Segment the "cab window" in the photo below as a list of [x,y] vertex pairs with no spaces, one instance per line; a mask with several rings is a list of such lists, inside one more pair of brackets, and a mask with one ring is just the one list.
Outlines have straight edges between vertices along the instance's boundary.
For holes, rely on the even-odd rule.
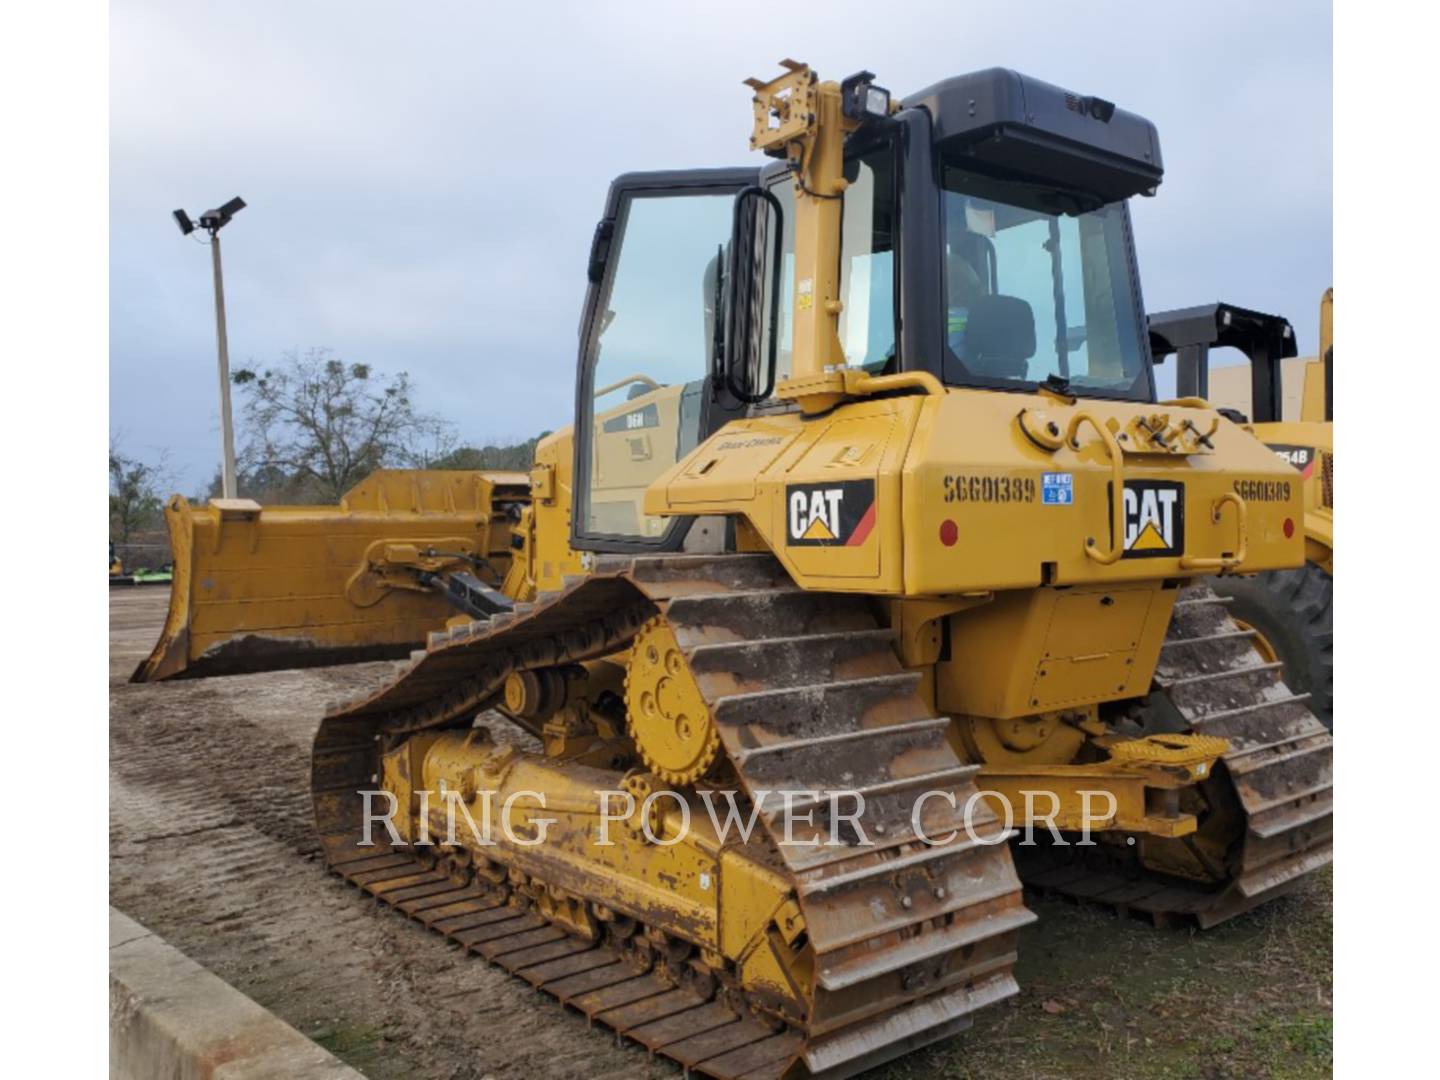
[[1120,203],[1079,214],[1054,213],[1005,201],[1005,185],[952,167],[945,169],[942,208],[944,239],[946,381],[964,385],[1030,387],[1053,376],[1067,380],[1076,392],[1150,400],[1149,369],[1140,336],[1139,306],[1130,266],[1127,217]]
[[591,325],[586,356],[591,414],[588,423],[585,486],[580,522],[582,534],[648,541],[660,540],[666,532],[670,519],[644,515],[641,505],[646,488],[697,444],[700,435],[702,398],[714,332],[713,313],[716,257],[730,237],[733,192],[709,191],[627,195],[616,218],[616,243]]

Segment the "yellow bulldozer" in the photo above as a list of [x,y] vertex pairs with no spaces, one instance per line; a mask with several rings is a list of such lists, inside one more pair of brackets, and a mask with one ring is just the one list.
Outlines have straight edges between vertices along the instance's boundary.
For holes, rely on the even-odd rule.
[[[1236,416],[1297,472],[1304,503],[1305,566],[1299,568],[1223,578],[1211,583],[1213,589],[1228,600],[1231,617],[1243,628],[1254,631],[1256,647],[1269,662],[1280,662],[1286,683],[1296,691],[1310,694],[1310,709],[1328,727],[1333,727],[1333,642],[1332,589],[1333,563],[1333,289],[1326,289],[1320,304],[1319,349],[1317,357],[1298,361],[1294,329],[1285,318],[1221,303],[1158,313],[1148,318],[1152,354],[1157,362],[1176,354],[1177,391],[1212,399],[1211,376],[1228,375],[1243,391],[1235,396],[1241,415]],[[1249,365],[1211,372],[1211,350],[1230,347],[1244,355]],[[1286,377],[1299,369],[1299,394],[1291,394]],[[1231,395],[1221,392],[1212,396],[1218,405]]]
[[316,823],[330,867],[366,892],[630,1039],[705,1076],[849,1076],[966,1028],[977,1011],[1012,994],[1026,884],[1155,918],[1212,925],[1280,895],[1331,860],[1331,736],[1204,581],[1302,565],[1304,501],[1289,464],[1197,396],[1157,401],[1127,200],[1155,193],[1164,173],[1156,128],[1112,103],[999,68],[961,75],[897,100],[866,71],[835,82],[786,60],[778,77],[750,80],[757,167],[624,174],[613,182],[590,249],[573,426],[541,440],[527,481],[486,474],[382,474],[334,508],[170,507],[178,576],[169,625],[142,679],[381,654],[424,642],[382,685],[327,712],[315,736],[312,783]]

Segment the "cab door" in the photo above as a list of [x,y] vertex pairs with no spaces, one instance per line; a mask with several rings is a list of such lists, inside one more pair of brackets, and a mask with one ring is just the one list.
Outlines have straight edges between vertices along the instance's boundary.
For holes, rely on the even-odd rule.
[[575,430],[575,506],[572,518],[572,548],[601,551],[677,550],[692,519],[647,516],[642,512],[645,489],[734,413],[735,403],[713,392],[712,369],[722,265],[734,222],[734,194],[757,180],[754,168],[627,174],[614,181],[592,245],[588,289],[581,330]]

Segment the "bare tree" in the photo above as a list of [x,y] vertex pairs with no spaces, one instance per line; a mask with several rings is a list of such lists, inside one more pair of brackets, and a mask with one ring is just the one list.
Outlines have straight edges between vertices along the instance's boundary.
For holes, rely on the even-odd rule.
[[109,444],[109,492],[110,540],[121,545],[128,544],[135,533],[158,527],[163,515],[163,501],[171,480],[167,454],[162,451],[155,462],[144,462],[125,454],[121,446],[122,436],[114,435]]
[[424,418],[418,428],[407,456],[408,464],[416,468],[438,468],[440,462],[448,458],[456,451],[457,443],[454,425],[436,415]]
[[288,352],[277,367],[260,371],[242,368],[231,376],[244,398],[242,410],[247,439],[241,458],[244,471],[273,480],[277,475],[327,501],[333,501],[376,468],[410,464],[444,452],[450,446],[449,425],[439,417],[416,411],[411,399],[412,385],[407,372],[387,376],[362,363],[345,363],[323,349],[311,349],[302,356]]

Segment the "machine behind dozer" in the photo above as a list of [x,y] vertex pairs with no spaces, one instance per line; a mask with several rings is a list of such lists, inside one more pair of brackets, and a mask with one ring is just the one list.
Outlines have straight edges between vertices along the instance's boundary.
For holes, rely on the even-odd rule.
[[[711,1077],[849,1076],[966,1028],[978,1010],[1010,995],[1025,909],[1020,883],[1207,927],[1281,895],[1331,859],[1331,737],[1203,581],[1212,575],[1300,566],[1303,503],[1290,466],[1199,397],[1157,401],[1127,201],[1156,191],[1164,172],[1154,125],[1105,101],[997,68],[948,79],[897,102],[864,71],[836,84],[789,60],[778,78],[752,80],[752,146],[772,159],[765,167],[624,174],[613,182],[590,252],[573,426],[544,439],[503,534],[495,526],[499,487],[474,489],[475,544],[450,568],[418,516],[377,514],[345,550],[275,534],[270,571],[352,605],[351,581],[423,582],[423,600],[451,597],[453,613],[391,677],[327,713],[316,732],[311,782],[317,828],[329,866],[360,889],[651,1050]],[[482,611],[447,581],[472,572],[481,551],[495,569]],[[196,535],[246,568],[247,532],[228,538],[222,520]],[[1035,847],[1005,843],[1035,826]],[[412,598],[402,585],[374,606]],[[273,624],[305,622],[297,605]]]
[[517,473],[380,470],[348,491],[337,506],[262,506],[250,499],[214,499],[196,508],[180,495],[172,496],[164,510],[174,563],[169,606],[161,638],[131,678],[139,682],[404,657],[456,609],[484,614],[500,609],[485,598],[500,586],[510,565],[510,531],[530,499],[528,477]]
[[1296,471],[1304,502],[1305,565],[1299,568],[1225,578],[1211,583],[1216,592],[1230,601],[1230,614],[1244,630],[1252,631],[1257,648],[1269,661],[1280,663],[1288,686],[1309,695],[1312,710],[1328,727],[1333,725],[1333,628],[1332,624],[1333,528],[1333,289],[1327,289],[1320,303],[1319,356],[1304,361],[1297,414],[1286,418],[1284,374],[1287,360],[1296,356],[1295,332],[1286,319],[1222,303],[1160,313],[1149,317],[1151,349],[1158,363],[1172,353],[1176,355],[1178,392],[1210,398],[1211,349],[1232,347],[1248,359],[1249,402],[1238,418]]

